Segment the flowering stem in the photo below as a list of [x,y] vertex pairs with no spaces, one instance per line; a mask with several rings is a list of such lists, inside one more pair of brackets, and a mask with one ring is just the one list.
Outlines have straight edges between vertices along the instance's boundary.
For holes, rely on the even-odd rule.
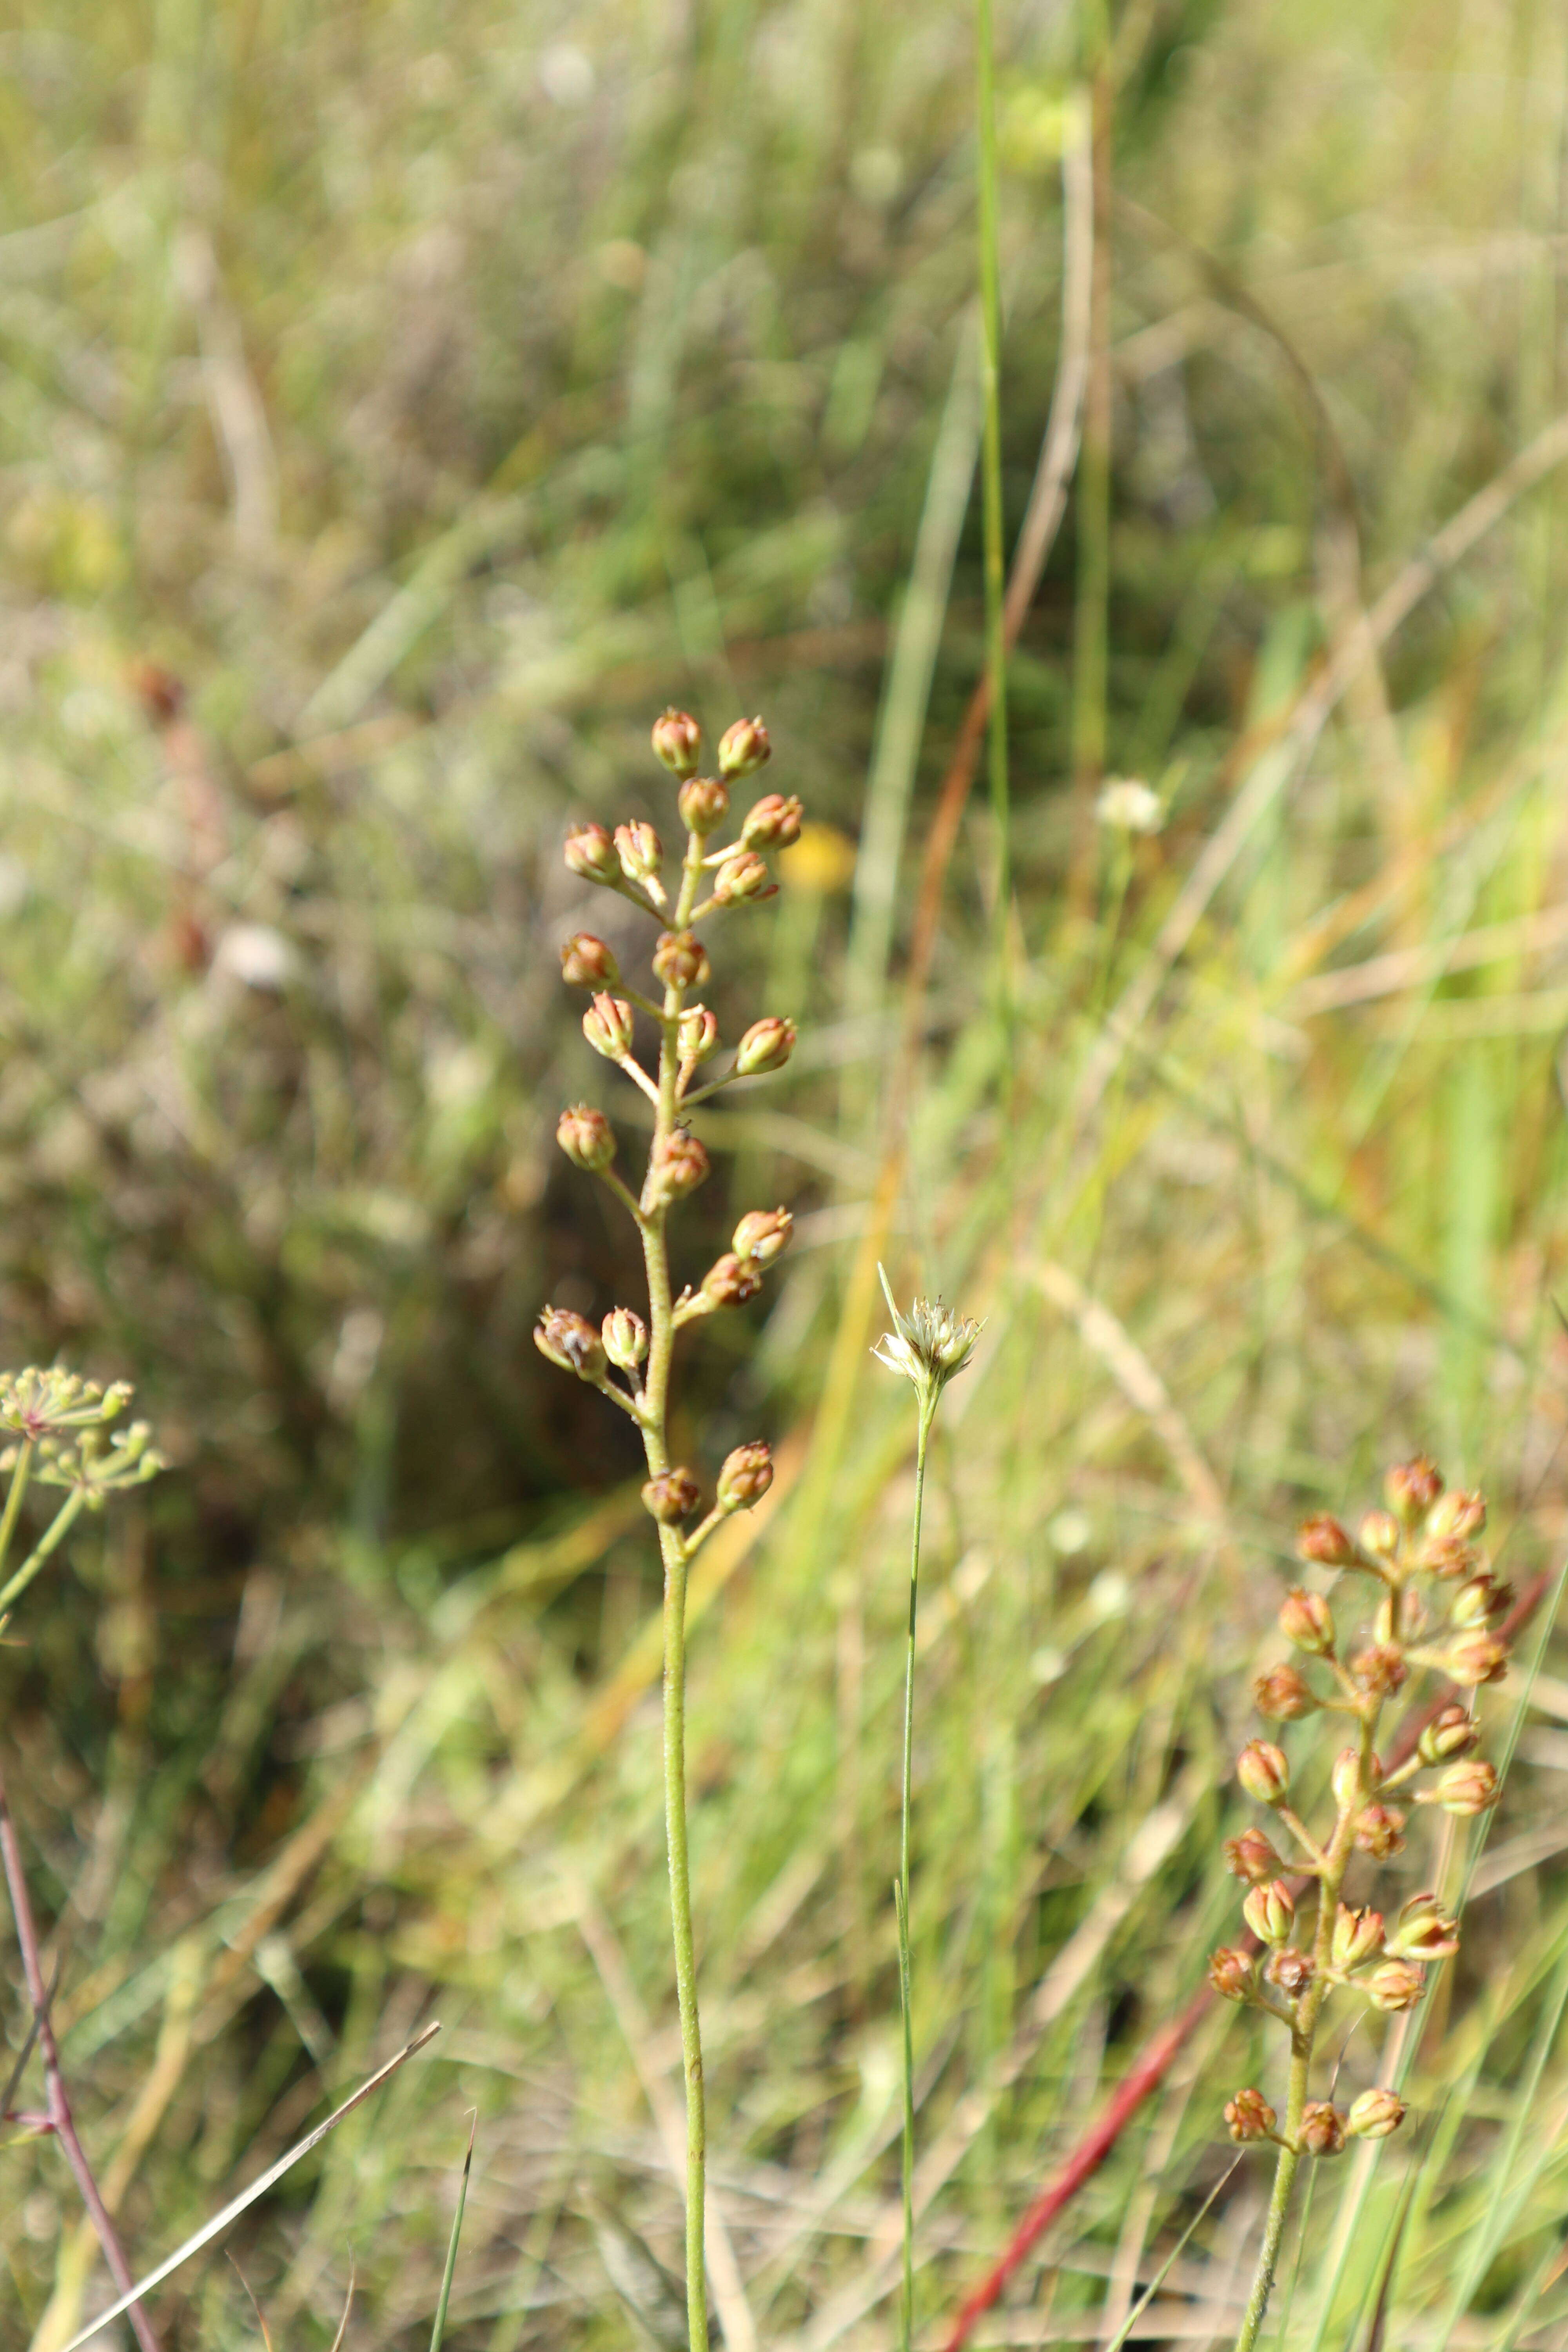
[[903,2240],[903,2279],[900,2339],[900,2352],[910,2352],[913,2315],[914,2068],[910,1979],[910,1871],[914,1686],[920,1550],[928,1439],[938,1395],[934,1387],[920,1393],[907,1638],[903,1731],[900,1869],[895,1893],[899,1937],[899,1965],[903,2040],[902,2210]]
[[[86,1500],[86,1490],[79,1486],[71,1492],[33,1551],[0,1593],[0,1619],[5,1614],[47,1563],[78,1517]],[[22,1468],[18,1465],[17,1485],[22,1484]],[[13,1486],[13,1496],[17,1493],[17,1486]]]

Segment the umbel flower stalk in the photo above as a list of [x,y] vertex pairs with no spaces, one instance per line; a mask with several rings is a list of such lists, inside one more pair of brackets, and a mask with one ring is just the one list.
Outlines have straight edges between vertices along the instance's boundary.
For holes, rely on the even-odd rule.
[[1250,1943],[1216,1950],[1208,1971],[1216,1991],[1276,2019],[1290,2038],[1285,2117],[1253,2086],[1237,2092],[1224,2108],[1233,2141],[1272,2144],[1278,2151],[1262,2246],[1236,2351],[1253,2352],[1267,2309],[1300,2158],[1336,2157],[1352,2138],[1381,2139],[1399,2128],[1405,2108],[1393,2089],[1371,2086],[1342,2109],[1312,2093],[1312,2063],[1330,1996],[1344,1991],[1386,2014],[1412,2010],[1424,1994],[1426,1969],[1458,1951],[1458,1926],[1431,1892],[1415,1895],[1391,1923],[1378,1908],[1342,1901],[1347,1874],[1357,1855],[1381,1864],[1404,1850],[1409,1806],[1431,1805],[1458,1817],[1479,1815],[1497,1800],[1497,1772],[1476,1754],[1480,1731],[1470,1707],[1451,1702],[1427,1723],[1406,1762],[1385,1772],[1378,1750],[1390,1706],[1422,1671],[1473,1691],[1506,1674],[1509,1648],[1495,1630],[1513,1599],[1472,1542],[1486,1522],[1481,1495],[1448,1490],[1432,1462],[1422,1456],[1389,1469],[1384,1507],[1368,1512],[1354,1537],[1327,1514],[1310,1518],[1299,1532],[1298,1553],[1306,1563],[1372,1582],[1373,1620],[1347,1646],[1329,1596],[1314,1590],[1292,1589],[1279,1613],[1280,1629],[1300,1660],[1268,1668],[1254,1685],[1259,1712],[1281,1723],[1320,1712],[1342,1715],[1352,1736],[1331,1772],[1331,1815],[1314,1831],[1293,1810],[1290,1763],[1282,1748],[1266,1738],[1248,1741],[1236,1765],[1246,1795],[1271,1811],[1294,1855],[1288,1863],[1264,1831],[1254,1826],[1226,1843],[1227,1866],[1249,1886],[1242,1906]]
[[952,1313],[942,1303],[916,1298],[907,1318],[898,1311],[884,1269],[878,1268],[894,1328],[871,1350],[879,1362],[910,1381],[917,1401],[916,1480],[912,1526],[902,1738],[900,1856],[895,1889],[902,2036],[903,2109],[901,2159],[902,2231],[902,2285],[900,2336],[900,2352],[910,2352],[913,2327],[913,2231],[914,2080],[910,1914],[910,1877],[914,1687],[920,1555],[928,1439],[942,1388],[968,1362],[982,1325]]
[[[652,729],[653,751],[679,781],[678,808],[687,838],[678,875],[667,883],[663,846],[650,824],[575,824],[566,835],[565,864],[577,877],[626,897],[660,926],[650,960],[657,987],[645,994],[623,980],[611,948],[589,932],[578,933],[561,949],[563,978],[592,992],[584,1034],[653,1105],[654,1129],[643,1178],[635,1192],[616,1171],[617,1139],[605,1113],[585,1103],[566,1109],[557,1126],[558,1142],[575,1165],[599,1178],[636,1224],[643,1248],[647,1314],[617,1305],[597,1328],[580,1314],[546,1306],[534,1336],[549,1360],[597,1389],[634,1422],[642,1438],[648,1475],[642,1497],[657,1526],[664,1572],[664,1793],[676,1982],[683,2056],[687,2122],[685,2252],[689,2352],[706,2352],[709,2337],[704,2256],[706,2118],[689,1864],[685,1738],[687,1583],[691,1559],[725,1518],[757,1503],[773,1481],[772,1455],[761,1439],[736,1447],[721,1465],[711,1506],[700,1518],[701,1487],[692,1470],[671,1463],[668,1430],[674,1338],[685,1325],[751,1299],[791,1237],[788,1210],[752,1210],[740,1219],[731,1244],[696,1285],[674,1293],[667,1231],[669,1213],[710,1174],[706,1149],[685,1122],[690,1109],[735,1080],[775,1074],[788,1061],[796,1039],[794,1023],[776,1015],[752,1023],[721,1073],[701,1077],[721,1045],[715,1014],[690,995],[712,976],[703,928],[720,914],[775,895],[765,856],[798,838],[803,810],[797,798],[770,793],[755,802],[728,843],[709,845],[727,826],[731,786],[764,765],[772,750],[761,719],[739,720],[720,740],[716,775],[700,775],[703,736],[693,717],[670,709]],[[638,1014],[658,1038],[651,1072],[637,1053]]]

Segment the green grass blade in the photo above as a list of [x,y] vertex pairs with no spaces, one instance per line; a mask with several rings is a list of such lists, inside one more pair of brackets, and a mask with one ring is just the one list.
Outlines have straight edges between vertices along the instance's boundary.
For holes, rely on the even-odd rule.
[[441,2352],[447,2323],[450,2294],[454,2278],[472,2162],[477,2127],[477,2109],[470,2116],[468,2137],[431,2339],[430,2352]]

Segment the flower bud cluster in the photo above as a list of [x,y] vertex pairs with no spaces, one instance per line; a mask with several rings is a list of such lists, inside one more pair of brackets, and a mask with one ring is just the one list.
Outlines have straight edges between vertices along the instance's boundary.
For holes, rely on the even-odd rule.
[[[1266,1669],[1254,1685],[1258,1712],[1279,1724],[1324,1711],[1344,1715],[1355,1739],[1342,1749],[1329,1775],[1333,1817],[1316,1835],[1291,1810],[1291,1768],[1284,1749],[1267,1738],[1249,1739],[1236,1760],[1237,1780],[1249,1799],[1270,1809],[1298,1850],[1293,1871],[1264,1830],[1251,1826],[1226,1843],[1226,1865],[1247,1888],[1241,1907],[1251,1941],[1214,1952],[1209,1981],[1222,1997],[1275,2013],[1310,2050],[1324,2000],[1337,1988],[1361,1995],[1375,2011],[1399,2015],[1422,2000],[1428,1969],[1459,1951],[1458,1924],[1432,1892],[1412,1896],[1390,1925],[1381,1911],[1341,1899],[1347,1871],[1356,1854],[1382,1863],[1404,1850],[1411,1805],[1433,1805],[1458,1817],[1481,1812],[1497,1800],[1496,1769],[1473,1753],[1480,1733],[1470,1708],[1451,1696],[1430,1707],[1400,1745],[1405,1759],[1386,1769],[1376,1749],[1384,1709],[1423,1671],[1470,1691],[1504,1675],[1510,1654],[1503,1629],[1514,1599],[1475,1549],[1487,1515],[1479,1494],[1447,1490],[1436,1465],[1421,1455],[1388,1470],[1382,1506],[1363,1516],[1353,1536],[1336,1517],[1318,1513],[1300,1528],[1296,1548],[1302,1561],[1343,1576],[1346,1604],[1353,1601],[1352,1574],[1373,1580],[1371,1621],[1345,1641],[1341,1597],[1298,1585],[1287,1593],[1278,1622],[1295,1656]],[[1381,2138],[1399,2126],[1405,2108],[1391,2090],[1364,2091],[1342,2115],[1330,2101],[1307,2101],[1281,2126],[1261,2094],[1247,2088],[1226,2104],[1226,2127],[1238,2144],[1273,2137],[1306,2154],[1333,2156],[1352,2138]]]

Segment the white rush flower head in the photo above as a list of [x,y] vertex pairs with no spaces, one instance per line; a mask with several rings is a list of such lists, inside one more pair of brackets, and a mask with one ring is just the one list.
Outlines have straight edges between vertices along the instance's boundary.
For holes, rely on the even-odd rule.
[[1095,801],[1095,816],[1106,828],[1129,834],[1152,835],[1161,830],[1163,823],[1163,810],[1158,794],[1141,780],[1120,778],[1108,781]]
[[915,1299],[907,1317],[898,1311],[884,1270],[879,1265],[879,1274],[895,1328],[884,1336],[871,1352],[880,1364],[910,1380],[926,1402],[932,1402],[948,1381],[965,1367],[984,1325],[956,1314],[941,1300]]

